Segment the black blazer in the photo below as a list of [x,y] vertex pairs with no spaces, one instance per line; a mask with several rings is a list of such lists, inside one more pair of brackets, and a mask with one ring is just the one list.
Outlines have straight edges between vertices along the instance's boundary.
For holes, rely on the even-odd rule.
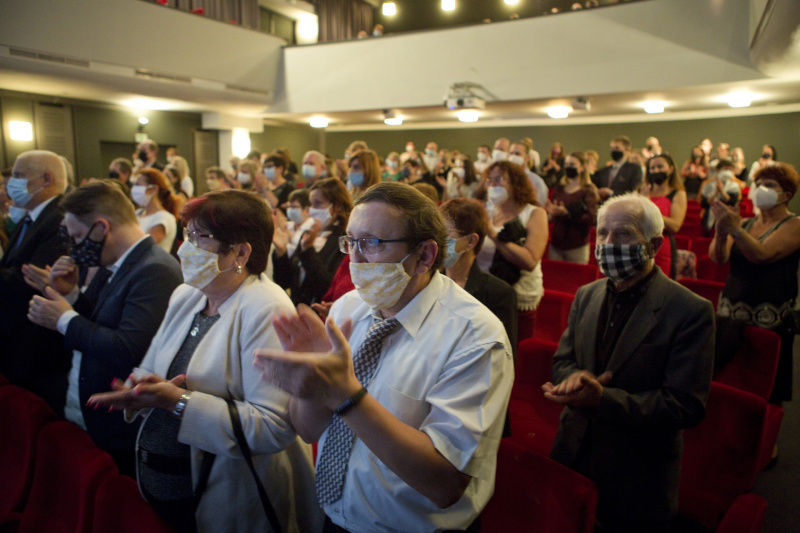
[[637,164],[626,161],[620,168],[612,183],[608,184],[612,166],[608,166],[601,169],[596,172],[593,177],[593,181],[598,188],[603,188],[607,187],[612,189],[614,196],[620,195],[629,192],[636,191],[642,182],[643,178],[641,167]]
[[10,242],[0,263],[0,361],[0,372],[12,382],[42,396],[58,414],[62,414],[66,396],[67,378],[71,360],[63,344],[63,340],[58,332],[34,324],[26,318],[29,301],[37,292],[26,284],[21,272],[22,264],[33,264],[40,267],[51,265],[62,255],[67,253],[66,245],[59,236],[59,227],[63,218],[63,212],[60,207],[61,196],[57,196],[43,210],[27,231],[18,248],[11,251],[18,240],[23,223],[18,223],[10,237]]
[[517,295],[513,287],[504,281],[478,268],[477,261],[472,263],[464,289],[483,304],[500,319],[504,326],[512,346],[512,351],[516,360],[518,338],[517,323]]
[[100,293],[94,306],[83,293],[73,307],[80,314],[70,321],[63,341],[68,349],[82,352],[79,380],[79,393],[83,416],[89,433],[100,448],[113,451],[133,451],[138,425],[124,423],[121,411],[109,413],[105,410],[95,410],[84,405],[93,393],[109,391],[112,378],[125,379],[142,360],[165,314],[172,292],[182,281],[181,269],[177,261],[157,245],[150,236],[134,247],[118,270]]

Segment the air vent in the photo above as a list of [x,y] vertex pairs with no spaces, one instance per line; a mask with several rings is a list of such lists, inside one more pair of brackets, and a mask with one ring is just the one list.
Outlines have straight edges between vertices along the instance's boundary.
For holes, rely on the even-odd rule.
[[184,76],[159,72],[147,69],[137,68],[134,74],[138,77],[165,81],[169,81],[189,84],[191,82],[191,78]]
[[31,50],[16,48],[9,48],[10,55],[25,58],[51,62],[86,68],[90,68],[90,62],[87,60],[58,55]]
[[270,91],[266,91],[247,87],[236,85],[230,84],[226,84],[226,89],[257,94],[266,95],[267,97],[270,93]]

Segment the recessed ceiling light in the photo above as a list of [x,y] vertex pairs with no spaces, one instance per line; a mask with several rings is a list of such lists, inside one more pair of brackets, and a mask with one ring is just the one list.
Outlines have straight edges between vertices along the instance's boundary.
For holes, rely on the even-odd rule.
[[572,110],[570,106],[561,105],[557,106],[554,106],[547,108],[547,113],[549,117],[557,119],[563,118],[567,118]]
[[729,95],[727,100],[730,107],[735,108],[750,107],[753,95],[745,91],[739,91],[741,92],[736,92]]
[[505,4],[510,5],[517,5],[519,1],[520,0],[505,0]]
[[403,117],[397,116],[396,117],[384,119],[384,123],[387,125],[393,126],[397,126],[402,125],[403,121]]
[[392,16],[396,15],[396,6],[395,2],[384,2],[382,6],[382,14],[385,16]]
[[662,101],[647,101],[642,104],[643,109],[646,113],[651,114],[663,113],[665,108],[665,103]]
[[441,5],[442,10],[445,11],[451,11],[455,10],[455,0],[442,0]]
[[144,116],[141,116],[137,118],[140,125],[146,125],[149,123],[149,119],[148,118]]
[[479,118],[480,114],[477,110],[463,110],[458,112],[457,116],[458,116],[459,121],[464,122],[477,122]]
[[324,128],[328,126],[329,122],[327,118],[323,117],[312,117],[309,122],[311,127],[318,128]]

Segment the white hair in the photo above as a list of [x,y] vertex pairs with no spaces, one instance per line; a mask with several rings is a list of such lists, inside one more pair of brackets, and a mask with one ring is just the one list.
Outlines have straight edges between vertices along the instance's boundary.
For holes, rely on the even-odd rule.
[[317,161],[317,165],[324,167],[326,166],[326,159],[325,155],[320,152],[316,150],[310,150],[305,153],[302,160],[305,160],[309,155],[313,155]]
[[619,196],[615,196],[606,201],[600,208],[598,212],[598,220],[605,215],[606,210],[611,206],[621,203],[629,205],[632,212],[635,210],[638,221],[639,228],[647,241],[649,241],[656,237],[662,236],[664,225],[663,217],[658,207],[648,198],[635,192],[631,192]]

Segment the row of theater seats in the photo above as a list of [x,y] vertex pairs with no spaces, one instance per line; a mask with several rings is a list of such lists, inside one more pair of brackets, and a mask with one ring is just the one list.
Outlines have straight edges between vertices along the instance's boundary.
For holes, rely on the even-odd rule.
[[[680,514],[710,530],[753,533],[761,531],[767,504],[764,499],[751,493],[756,478],[770,460],[783,416],[783,409],[767,402],[775,379],[781,338],[773,332],[748,326],[741,347],[728,363],[715,373],[707,405],[707,418],[696,427],[684,432],[684,453],[680,486]],[[535,337],[520,342],[517,361],[515,382],[509,407],[513,435],[504,439],[499,455],[496,494],[489,506],[485,531],[513,531],[519,529],[493,526],[513,524],[513,518],[498,518],[513,512],[514,506],[524,504],[525,509],[538,509],[536,502],[545,502],[571,494],[572,502],[555,506],[557,518],[564,505],[570,505],[568,514],[576,514],[568,527],[531,529],[535,531],[590,531],[597,499],[591,483],[572,472],[541,478],[532,477],[531,472],[554,472],[559,469],[548,458],[558,425],[562,407],[545,399],[540,386],[551,379],[552,358],[558,346],[557,339],[541,337],[538,320]],[[569,308],[571,300],[563,302],[562,311]]]
[[119,474],[116,465],[108,454],[96,447],[87,433],[74,424],[56,418],[56,414],[36,395],[7,382],[0,375],[0,492],[0,530],[4,533],[110,533],[169,533],[174,530],[166,526],[140,495],[135,480]]

